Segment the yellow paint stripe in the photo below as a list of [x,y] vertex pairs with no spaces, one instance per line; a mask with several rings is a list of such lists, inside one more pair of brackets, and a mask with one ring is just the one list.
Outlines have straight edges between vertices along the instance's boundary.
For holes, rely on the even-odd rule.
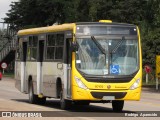
[[33,34],[31,35],[36,34],[41,34],[46,33],[57,32],[69,30],[73,30],[75,24],[73,23],[69,24],[65,24],[52,26],[45,27],[35,28],[29,29],[21,30],[18,32],[18,36],[28,35]]

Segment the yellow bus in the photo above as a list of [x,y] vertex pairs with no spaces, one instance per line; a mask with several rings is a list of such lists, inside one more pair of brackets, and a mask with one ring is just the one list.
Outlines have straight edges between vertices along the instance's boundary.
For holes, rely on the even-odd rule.
[[93,102],[100,103],[112,103],[113,111],[123,111],[124,100],[140,100],[142,80],[142,57],[140,37],[139,29],[136,25],[120,23],[115,23],[108,20],[102,20],[98,22],[82,22],[66,24],[37,28],[21,30],[18,33],[15,67],[16,88],[23,93],[29,94],[29,103],[37,103],[44,104],[47,98],[59,98],[61,109],[68,109],[72,104],[88,105]]

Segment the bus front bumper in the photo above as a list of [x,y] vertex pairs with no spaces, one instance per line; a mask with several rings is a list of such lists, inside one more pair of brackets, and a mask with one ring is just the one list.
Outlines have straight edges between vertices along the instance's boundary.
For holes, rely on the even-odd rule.
[[133,90],[95,90],[85,89],[87,90],[77,87],[78,86],[73,86],[72,96],[72,100],[90,100],[90,101],[94,100],[92,101],[96,100],[94,101],[101,100],[99,101],[106,100],[140,100],[141,91],[141,87],[137,88]]

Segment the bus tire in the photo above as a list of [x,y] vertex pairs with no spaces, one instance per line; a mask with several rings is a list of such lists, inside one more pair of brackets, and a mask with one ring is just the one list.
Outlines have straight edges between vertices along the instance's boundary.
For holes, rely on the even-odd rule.
[[64,99],[63,91],[61,91],[60,94],[60,107],[62,110],[66,110],[70,108],[71,106],[71,101]]
[[124,104],[124,100],[113,100],[112,103],[112,107],[114,112],[121,112],[123,109]]
[[35,95],[33,89],[33,84],[31,80],[29,83],[29,102],[32,104],[45,104],[46,100],[46,97],[40,98],[37,96],[39,95]]
[[29,103],[34,104],[36,104],[38,99],[38,96],[34,94],[33,88],[33,84],[31,80],[29,83]]
[[42,105],[46,103],[46,97],[40,98],[36,97],[38,98],[37,103]]

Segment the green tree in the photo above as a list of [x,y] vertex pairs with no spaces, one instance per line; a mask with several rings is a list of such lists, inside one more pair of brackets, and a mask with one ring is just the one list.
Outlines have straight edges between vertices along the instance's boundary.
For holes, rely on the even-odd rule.
[[160,24],[160,1],[158,0],[148,0],[147,3],[145,11],[143,23],[142,21],[140,25],[141,27],[142,42],[143,56],[143,64],[149,64],[153,67],[151,68],[155,68],[155,56],[160,54],[160,28],[159,30]]
[[146,5],[147,2],[143,0],[116,0],[114,1],[112,0],[112,9],[109,10],[109,13],[112,19],[119,22],[132,23],[137,24],[141,21],[143,20],[144,16],[143,17],[144,13],[144,9]]
[[4,19],[6,23],[7,22],[8,22],[12,24],[16,27],[20,29],[20,28],[24,28],[37,27],[51,25],[56,22],[61,23],[65,22],[64,21],[64,9],[63,11],[64,5],[64,0],[46,0],[48,1],[42,0],[20,0],[20,2],[12,2],[11,7],[11,11],[10,9],[8,14],[7,12],[7,15],[8,17]]
[[155,59],[156,55],[160,55],[160,29],[156,29],[154,30],[149,32],[143,39],[143,41],[146,41],[144,42],[143,43],[143,48],[142,46],[143,52],[143,63],[146,64],[150,64],[154,69],[155,67]]

